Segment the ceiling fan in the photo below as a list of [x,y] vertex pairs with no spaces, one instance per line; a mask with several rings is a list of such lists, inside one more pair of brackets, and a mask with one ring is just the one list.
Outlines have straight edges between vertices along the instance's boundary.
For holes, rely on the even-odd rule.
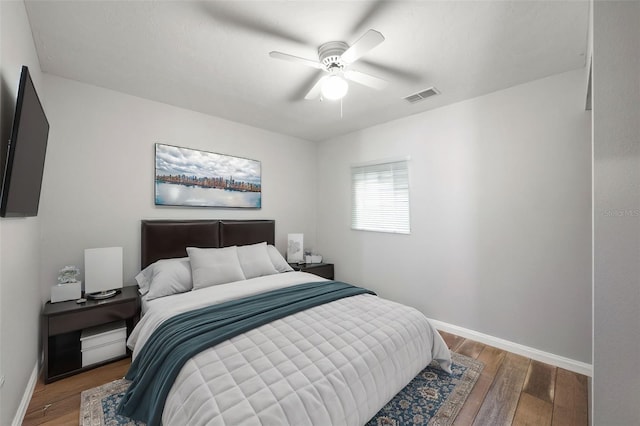
[[273,58],[285,60],[325,71],[327,74],[319,78],[308,92],[304,98],[310,100],[320,97],[332,100],[342,99],[348,91],[348,84],[346,79],[377,90],[381,90],[387,86],[387,81],[369,74],[354,70],[349,67],[356,61],[385,40],[384,36],[376,30],[370,29],[351,46],[342,41],[330,41],[318,47],[318,61],[311,60],[280,52],[273,51],[268,54]]

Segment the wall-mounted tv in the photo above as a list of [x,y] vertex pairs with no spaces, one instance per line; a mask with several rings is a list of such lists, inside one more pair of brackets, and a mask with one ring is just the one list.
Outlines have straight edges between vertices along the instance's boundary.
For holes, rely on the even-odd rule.
[[9,143],[1,193],[0,216],[5,217],[20,217],[37,216],[40,196],[49,128],[49,124],[28,70],[27,66],[22,66],[15,111]]

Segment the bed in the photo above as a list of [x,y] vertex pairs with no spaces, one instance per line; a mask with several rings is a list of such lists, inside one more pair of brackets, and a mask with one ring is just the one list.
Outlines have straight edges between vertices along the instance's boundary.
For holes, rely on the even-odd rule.
[[[156,373],[147,375],[150,381],[165,382],[166,396],[151,409],[129,398],[155,398],[156,388],[139,373],[124,400],[130,403],[122,413],[151,424],[228,425],[363,425],[370,419],[429,363],[436,360],[444,370],[449,370],[451,361],[448,347],[423,314],[414,309],[376,296],[365,290],[302,272],[284,271],[283,259],[271,262],[277,273],[261,274],[254,258],[263,258],[263,250],[274,250],[275,221],[142,221],[141,265],[144,271],[169,262],[186,274],[191,261],[193,290],[170,289],[167,294],[147,300],[153,289],[147,288],[143,297],[144,313],[127,343],[133,354],[132,370],[144,371],[147,364],[162,364],[157,358],[166,358],[155,349],[165,347],[163,333],[171,328],[170,323],[184,317],[196,322],[176,328],[178,337],[194,334],[193,339],[205,339],[195,329],[203,323],[195,313],[208,315],[226,305],[232,305],[246,317],[243,303],[262,298],[286,310],[291,306],[281,295],[299,291],[328,292],[333,285],[354,294],[302,309],[249,329],[186,357],[173,376]],[[205,256],[204,261],[196,256],[235,252],[244,262],[245,279],[217,283],[199,288],[201,279],[224,280],[220,269],[201,270],[215,263]],[[191,343],[182,341],[175,348],[182,350]],[[264,310],[259,315],[271,315],[271,310]]]

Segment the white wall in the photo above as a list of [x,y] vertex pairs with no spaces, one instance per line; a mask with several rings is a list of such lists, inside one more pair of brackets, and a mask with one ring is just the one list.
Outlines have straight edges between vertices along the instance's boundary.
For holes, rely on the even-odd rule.
[[640,424],[640,406],[638,402],[640,379],[637,369],[640,358],[640,76],[640,2],[604,2],[596,1],[594,11],[594,267],[594,332],[593,425],[623,426]]
[[[0,375],[4,375],[5,383],[0,389],[0,424],[5,425],[11,424],[17,412],[33,371],[39,359],[39,316],[41,307],[39,274],[40,252],[39,247],[40,217],[34,218],[0,218]],[[11,1],[0,1],[0,139],[4,151],[9,137],[20,74],[21,66],[27,65],[39,95],[43,98],[43,82],[27,16],[23,2]],[[3,154],[0,169],[4,168],[5,158]]]
[[[418,308],[429,317],[589,364],[591,360],[591,283],[590,114],[585,111],[585,70],[576,70],[349,134],[320,143],[318,158],[318,250],[336,264],[337,278],[370,287],[381,295]],[[411,236],[354,231],[350,229],[350,165],[357,162],[410,156]]]
[[[140,266],[140,220],[157,218],[276,219],[276,244],[281,252],[285,251],[287,232],[302,232],[311,246],[315,240],[316,203],[315,192],[307,188],[305,182],[314,182],[316,173],[316,147],[313,143],[159,103],[45,74],[48,114],[51,126],[41,203],[42,223],[42,251],[41,276],[43,301],[49,298],[49,287],[54,284],[59,268],[72,263],[83,268],[84,248],[122,246],[124,250],[124,284],[131,283]],[[154,206],[154,146],[157,142],[255,159],[262,161],[262,208],[258,210],[162,207]]]

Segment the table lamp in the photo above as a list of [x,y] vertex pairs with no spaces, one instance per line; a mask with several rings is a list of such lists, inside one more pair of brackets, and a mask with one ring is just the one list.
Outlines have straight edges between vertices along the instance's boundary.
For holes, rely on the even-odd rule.
[[85,297],[93,299],[103,299],[115,296],[117,294],[117,290],[123,287],[123,247],[110,247],[108,248],[99,248],[85,249],[85,253],[84,257],[85,261]]
[[292,233],[288,235],[287,258],[287,262],[292,263],[304,262],[303,243],[303,233]]

